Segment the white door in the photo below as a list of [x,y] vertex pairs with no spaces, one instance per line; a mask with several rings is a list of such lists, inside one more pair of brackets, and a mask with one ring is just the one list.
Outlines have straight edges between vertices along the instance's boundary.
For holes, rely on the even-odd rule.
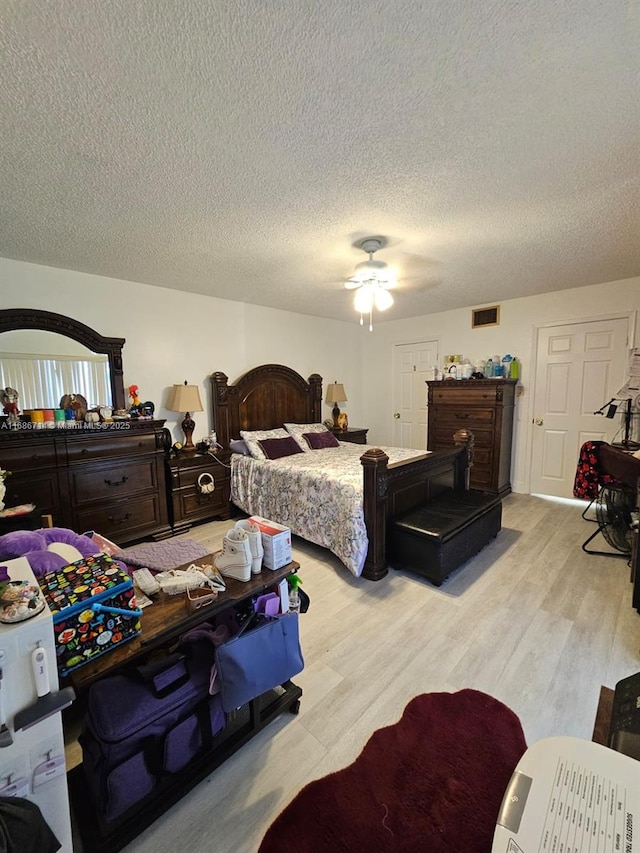
[[395,345],[393,357],[394,361],[393,413],[394,421],[392,442],[396,447],[426,450],[427,444],[427,390],[426,381],[434,376],[433,367],[439,364],[438,341],[424,341],[414,343]]
[[611,319],[541,328],[538,332],[535,382],[531,477],[531,492],[567,498],[572,497],[573,485],[580,448],[586,440],[611,441],[620,428],[621,418],[618,414],[612,418],[594,414],[611,399],[624,383],[628,360],[628,319]]

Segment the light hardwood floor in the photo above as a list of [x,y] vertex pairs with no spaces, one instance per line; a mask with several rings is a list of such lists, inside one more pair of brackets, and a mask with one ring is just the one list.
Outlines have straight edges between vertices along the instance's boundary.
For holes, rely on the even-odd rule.
[[[294,680],[303,688],[300,714],[281,716],[124,849],[129,853],[161,853],[186,849],[192,853],[254,853],[269,825],[304,784],[352,762],[375,729],[397,721],[409,700],[420,693],[475,688],[502,700],[520,717],[528,744],[550,735],[565,734],[591,739],[600,685],[614,686],[619,679],[640,670],[640,616],[631,606],[631,587],[627,560],[585,555],[579,546],[593,528],[579,516],[584,506],[513,494],[504,501],[502,533],[438,589],[419,577],[397,571],[378,583],[354,579],[329,552],[295,539],[293,552],[312,606],[301,618],[301,638],[306,667]],[[216,522],[194,527],[187,535],[218,551],[229,522]]]

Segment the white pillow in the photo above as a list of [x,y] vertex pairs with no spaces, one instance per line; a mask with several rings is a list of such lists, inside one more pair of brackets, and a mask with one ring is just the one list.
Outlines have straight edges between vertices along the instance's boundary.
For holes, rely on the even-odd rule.
[[312,451],[309,445],[303,437],[303,433],[318,432],[324,432],[328,431],[324,424],[318,423],[305,424],[285,423],[284,426],[287,433],[294,437],[295,440],[305,453]]
[[47,551],[54,553],[66,560],[70,564],[79,560],[83,559],[82,553],[75,547],[66,543],[60,542],[52,542],[47,547]]
[[246,444],[252,457],[258,459],[266,459],[266,456],[258,442],[263,439],[276,438],[286,438],[289,434],[284,428],[275,428],[269,430],[253,431],[241,430],[240,435]]

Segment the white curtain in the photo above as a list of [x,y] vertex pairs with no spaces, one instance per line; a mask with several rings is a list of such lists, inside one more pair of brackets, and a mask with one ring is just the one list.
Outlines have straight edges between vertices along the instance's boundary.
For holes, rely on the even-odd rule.
[[81,358],[71,356],[57,355],[29,355],[9,353],[0,353],[0,388],[11,387],[19,393],[19,410],[46,408],[58,408],[62,397],[66,394],[81,394],[87,401],[88,407],[101,406],[112,406],[109,366],[106,354]]

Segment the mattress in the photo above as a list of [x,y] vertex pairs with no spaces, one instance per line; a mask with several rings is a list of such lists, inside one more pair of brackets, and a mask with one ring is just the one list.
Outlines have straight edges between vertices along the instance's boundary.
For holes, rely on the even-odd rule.
[[[359,445],[343,443],[338,447],[311,451],[275,460],[259,460],[233,453],[231,460],[231,501],[249,515],[259,515],[289,527],[292,533],[308,541],[326,548],[336,555],[355,577],[361,576],[368,549],[368,543],[363,510],[363,471],[360,459],[365,449]],[[391,462],[403,461],[425,453],[419,450],[383,447]]]

